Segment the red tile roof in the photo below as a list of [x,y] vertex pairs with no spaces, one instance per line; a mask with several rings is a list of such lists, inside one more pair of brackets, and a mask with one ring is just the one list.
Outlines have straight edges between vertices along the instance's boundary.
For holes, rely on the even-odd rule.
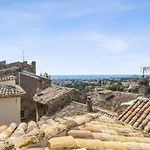
[[132,125],[134,127],[138,129],[143,130],[148,133],[150,133],[150,99],[144,98],[140,98],[138,99],[122,113],[118,118],[120,120],[126,123],[128,123]]
[[[18,126],[13,122],[8,128],[5,126],[0,127],[0,142],[3,142],[3,140],[8,141],[11,148],[13,144],[17,148],[22,148],[33,144],[38,143],[42,140],[47,139],[49,143],[49,149],[62,149],[67,148],[74,149],[83,148],[96,150],[101,148],[106,149],[110,149],[114,150],[118,149],[122,149],[129,150],[128,146],[133,148],[137,150],[136,148],[141,148],[140,150],[150,150],[150,138],[145,137],[145,134],[140,131],[136,130],[130,125],[121,122],[112,118],[104,116],[100,113],[93,113],[95,114],[90,114],[78,116],[70,117],[54,118],[56,119],[43,118],[37,123],[33,121],[26,123],[22,123]],[[8,144],[0,143],[4,148],[8,147]],[[144,145],[148,149],[142,149]]]
[[25,91],[18,85],[0,85],[0,98],[13,97],[17,97],[21,96],[25,94]]
[[0,77],[0,82],[11,80],[15,80],[17,78],[15,76],[11,75],[10,76]]

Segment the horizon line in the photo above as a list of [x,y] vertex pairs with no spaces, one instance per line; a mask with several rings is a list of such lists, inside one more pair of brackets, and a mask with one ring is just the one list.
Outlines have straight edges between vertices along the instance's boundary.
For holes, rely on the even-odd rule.
[[[134,76],[135,75],[142,76],[142,74],[57,74],[55,75],[49,75],[52,76],[111,76],[109,75],[113,76],[124,75],[122,76],[126,75],[124,76],[129,75]],[[150,74],[146,74],[146,75],[150,75]]]

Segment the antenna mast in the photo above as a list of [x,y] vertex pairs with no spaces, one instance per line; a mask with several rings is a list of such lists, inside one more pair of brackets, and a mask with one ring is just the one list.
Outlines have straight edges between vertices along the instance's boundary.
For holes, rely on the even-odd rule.
[[21,49],[22,53],[22,57],[23,63],[25,60],[25,51],[26,51],[28,50]]
[[25,52],[26,50],[21,49],[22,51],[22,61],[23,59],[22,65],[22,69],[24,69],[24,65],[25,57]]
[[25,58],[24,54],[24,50],[22,50],[23,56],[23,63]]

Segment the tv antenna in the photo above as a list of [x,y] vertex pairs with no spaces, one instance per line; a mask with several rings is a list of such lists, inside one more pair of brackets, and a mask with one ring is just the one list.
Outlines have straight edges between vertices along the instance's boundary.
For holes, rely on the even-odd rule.
[[146,72],[147,73],[149,70],[150,72],[150,66],[143,66],[141,67],[140,68],[140,69],[142,73],[142,77],[144,78]]
[[23,50],[22,48],[22,60],[23,60],[22,64],[22,68],[24,71],[24,67],[25,55],[25,51],[26,51],[28,50]]
[[25,51],[26,51],[28,50],[21,49],[22,51],[22,57],[23,63],[25,60]]

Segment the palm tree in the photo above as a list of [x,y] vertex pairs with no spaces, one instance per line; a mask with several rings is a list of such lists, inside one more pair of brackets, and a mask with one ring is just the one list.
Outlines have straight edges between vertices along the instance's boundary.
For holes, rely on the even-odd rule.
[[144,79],[145,76],[145,72],[146,74],[149,70],[150,72],[150,66],[144,66],[146,67],[141,67],[142,76]]

